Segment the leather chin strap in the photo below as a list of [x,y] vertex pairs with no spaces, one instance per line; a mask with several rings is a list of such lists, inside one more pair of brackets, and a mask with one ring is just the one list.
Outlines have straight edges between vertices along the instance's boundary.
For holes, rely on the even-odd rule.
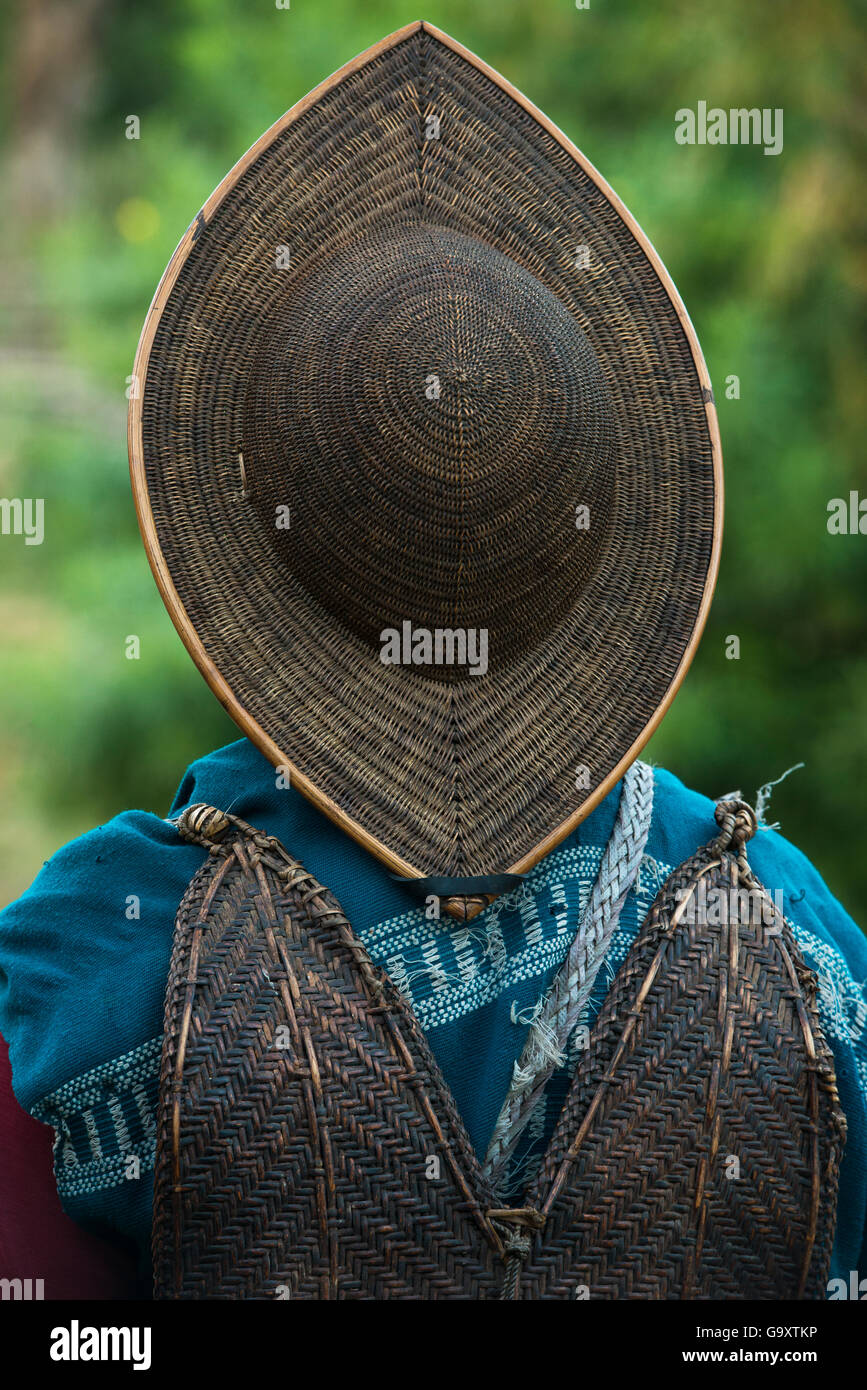
[[497,896],[519,886],[527,875],[512,873],[500,873],[488,875],[459,877],[433,876],[408,878],[393,874],[391,879],[406,886],[417,896],[424,899],[430,896],[444,898]]

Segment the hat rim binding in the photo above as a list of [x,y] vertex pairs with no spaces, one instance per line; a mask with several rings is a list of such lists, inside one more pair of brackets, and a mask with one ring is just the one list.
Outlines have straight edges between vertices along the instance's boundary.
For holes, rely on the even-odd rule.
[[[709,559],[703,590],[692,631],[670,683],[636,738],[609,773],[573,811],[503,872],[521,874],[529,870],[568,836],[608,794],[659,726],[686,674],[704,630],[718,574],[723,524],[722,448],[709,374],[692,322],[672,280],[651,242],[609,185],[571,140],[528,98],[479,57],[427,21],[414,21],[384,38],[343,65],[285,112],[243,155],[215,188],[180,240],[160,280],[145,319],[135,357],[128,415],[128,448],[133,497],[146,554],[164,604],[183,643],[211,689],[239,728],[274,765],[288,770],[290,784],[340,828],[396,875],[421,879],[427,873],[399,854],[347,813],[293,763],[242,704],[206,650],[179,595],[159,540],[147,482],[143,441],[143,406],[150,353],[163,310],[199,233],[250,166],[284,130],[346,78],[422,29],[489,78],[554,139],[598,188],[635,239],[650,264],[675,313],[687,341],[703,400],[711,452],[714,512]],[[443,904],[445,910],[465,921],[485,907],[484,903]]]

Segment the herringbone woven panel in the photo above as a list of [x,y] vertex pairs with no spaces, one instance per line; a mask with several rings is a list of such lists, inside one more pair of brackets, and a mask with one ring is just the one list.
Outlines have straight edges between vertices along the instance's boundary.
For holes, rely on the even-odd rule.
[[790,929],[748,867],[743,844],[756,827],[753,813],[741,802],[719,803],[720,837],[676,870],[663,887],[603,1006],[531,1199],[547,1216],[543,1246],[524,1265],[523,1278],[541,1297],[759,1299],[824,1298],[835,1226],[838,1170],[845,1134],[831,1056],[820,1031],[815,1002],[816,985]]
[[[486,1256],[498,1240],[483,1215],[484,1180],[450,1095],[413,1016],[354,939],[336,900],[273,841],[208,809],[198,827],[230,831],[225,843],[207,842],[214,851],[193,880],[179,912],[167,994],[155,1192],[154,1257],[156,1296],[180,1298],[348,1298],[431,1299],[483,1298],[495,1291],[498,1275]],[[185,826],[199,839],[189,811]]]
[[[194,807],[181,818],[180,832],[212,849],[181,904],[168,986],[155,1189],[154,1258],[157,1297],[341,1299],[644,1298],[772,1299],[823,1296],[834,1232],[838,1168],[845,1132],[829,1052],[819,1032],[813,980],[787,927],[747,866],[744,844],[756,821],[742,802],[719,806],[720,835],[670,876],[602,1008],[542,1167],[521,1209],[499,1210],[433,1055],[408,1006],[356,940],[336,900],[273,840],[211,807]],[[703,904],[718,889],[753,894],[715,917]]]

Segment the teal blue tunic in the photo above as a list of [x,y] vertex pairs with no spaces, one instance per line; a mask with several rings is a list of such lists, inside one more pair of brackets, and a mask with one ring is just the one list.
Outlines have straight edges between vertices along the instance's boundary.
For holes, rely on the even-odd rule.
[[[205,851],[181,841],[167,818],[130,810],[57,851],[22,897],[0,914],[0,1032],[9,1042],[15,1092],[23,1107],[56,1129],[55,1167],[61,1200],[71,1216],[92,1229],[133,1239],[146,1261],[150,1237],[155,1108],[164,994],[176,908]],[[480,1156],[484,1153],[526,1036],[530,1017],[566,956],[616,817],[620,783],[584,823],[530,873],[521,891],[498,900],[462,931],[450,919],[429,922],[415,900],[381,865],[292,790],[279,788],[273,767],[244,739],[193,763],[180,784],[170,815],[200,800],[229,810],[278,838],[338,897],[357,934],[412,1001]],[[867,941],[803,855],[776,832],[762,827],[748,849],[753,869],[772,892],[779,891],[808,962],[820,975],[820,1015],[834,1054],[848,1137],[841,1178],[833,1275],[865,1268],[864,1238],[867,1203]],[[591,1002],[590,1023],[666,874],[716,833],[712,802],[657,768],[651,829],[637,882],[630,892]],[[563,1098],[568,1074],[565,1067],[551,1079],[532,1143],[546,1144]]]

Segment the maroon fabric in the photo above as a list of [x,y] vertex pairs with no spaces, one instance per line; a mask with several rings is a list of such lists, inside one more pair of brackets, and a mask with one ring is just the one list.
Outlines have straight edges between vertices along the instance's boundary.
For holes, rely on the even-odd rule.
[[[35,1120],[20,1107],[13,1094],[7,1044],[0,1037],[0,1278],[42,1280],[44,1299],[126,1299],[140,1297],[134,1260],[112,1245],[82,1230],[63,1212],[54,1182],[52,1152],[53,1130]],[[34,1283],[32,1297],[39,1291]]]

